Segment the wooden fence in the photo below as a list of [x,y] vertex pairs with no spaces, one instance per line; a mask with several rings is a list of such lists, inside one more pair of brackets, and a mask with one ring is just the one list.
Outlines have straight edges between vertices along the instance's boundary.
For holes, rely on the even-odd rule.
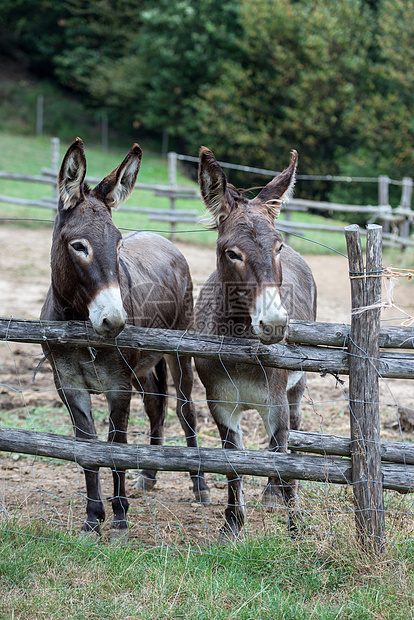
[[[410,230],[414,217],[414,213],[411,209],[411,203],[413,180],[407,176],[401,181],[393,180],[383,174],[378,177],[344,177],[328,175],[298,175],[298,179],[356,182],[374,182],[378,184],[378,205],[359,205],[339,204],[321,201],[314,201],[295,198],[283,207],[286,219],[278,222],[277,226],[285,235],[288,242],[290,234],[304,234],[314,230],[318,231],[343,233],[343,227],[327,224],[291,222],[291,212],[336,212],[344,214],[365,214],[369,223],[378,222],[383,226],[383,244],[403,249],[409,246],[414,247],[414,239],[410,238]],[[168,185],[136,183],[135,189],[153,191],[156,196],[169,199],[169,208],[150,208],[121,205],[119,210],[147,215],[150,220],[166,222],[170,227],[173,238],[177,223],[197,223],[200,219],[200,212],[196,210],[178,208],[177,201],[185,199],[200,200],[201,197],[197,189],[177,186],[177,166],[179,161],[197,162],[198,158],[170,152],[168,156]],[[0,201],[17,205],[37,207],[53,210],[57,209],[57,180],[59,156],[59,138],[52,138],[52,168],[43,168],[40,175],[29,175],[17,174],[0,171],[0,179],[24,181],[49,185],[52,189],[52,195],[36,200],[32,200],[0,195]],[[240,170],[251,173],[274,176],[278,172],[265,169],[249,167],[220,161],[221,167]],[[402,186],[400,204],[394,209],[389,203],[389,184]],[[87,176],[86,181],[92,184],[98,183],[101,179]],[[365,230],[360,228],[360,234],[365,236]]]
[[[407,176],[401,180],[394,180],[385,175],[381,175],[377,177],[349,177],[330,175],[297,175],[297,180],[344,182],[348,183],[355,182],[376,183],[378,187],[378,205],[352,205],[292,198],[290,202],[282,207],[286,217],[285,221],[278,221],[277,226],[286,236],[287,242],[290,233],[302,234],[311,230],[343,233],[343,228],[338,226],[308,223],[291,222],[291,212],[337,212],[345,214],[363,214],[367,216],[368,223],[379,222],[383,227],[383,244],[400,247],[414,246],[414,239],[409,239],[411,224],[414,218],[414,213],[411,209],[411,202],[413,186],[413,179]],[[276,171],[224,162],[219,162],[223,168],[241,171],[248,173],[274,177],[278,172]],[[393,209],[389,203],[389,188],[391,184],[401,186],[401,195],[400,204]],[[172,170],[176,169],[177,164],[174,160],[198,163],[198,158],[181,154],[169,153],[169,165]],[[365,230],[361,229],[360,234],[365,235]]]
[[369,308],[365,312],[351,313],[351,325],[290,321],[287,342],[268,346],[258,341],[175,331],[139,328],[128,325],[115,340],[105,339],[97,335],[87,322],[53,322],[0,319],[0,340],[33,343],[65,344],[70,347],[130,347],[184,356],[215,358],[219,355],[222,362],[235,362],[338,375],[348,373],[351,438],[346,438],[314,433],[290,432],[289,446],[295,454],[283,454],[249,450],[223,452],[218,449],[198,449],[110,444],[0,427],[0,450],[42,455],[75,461],[84,467],[146,468],[173,471],[199,470],[207,472],[248,474],[265,477],[277,473],[283,477],[353,485],[357,536],[367,551],[381,552],[385,541],[383,487],[404,493],[414,492],[414,445],[380,442],[378,381],[380,377],[414,378],[414,333],[412,328],[392,327],[381,331],[377,304],[381,287],[381,226],[369,225],[367,231],[367,258],[364,266],[358,225],[346,227],[353,309]]

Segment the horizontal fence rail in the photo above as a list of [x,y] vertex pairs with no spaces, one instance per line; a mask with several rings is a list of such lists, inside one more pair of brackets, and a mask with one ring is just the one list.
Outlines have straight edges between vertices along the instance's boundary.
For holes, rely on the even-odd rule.
[[[268,345],[261,344],[258,340],[215,336],[192,332],[147,328],[143,328],[127,325],[116,339],[106,339],[96,334],[91,325],[76,321],[63,322],[8,319],[2,318],[0,322],[0,340],[41,344],[47,342],[52,346],[56,344],[79,347],[105,347],[134,348],[150,351],[213,359],[219,355],[224,362],[235,362],[306,371],[349,375],[349,362],[344,331],[337,330],[334,340],[337,344],[344,334],[343,344],[335,348],[328,346],[298,345],[301,339],[299,321],[295,322],[293,330],[289,334],[287,343]],[[387,351],[380,353],[378,374],[385,378],[395,378],[410,379],[414,378],[414,353]],[[383,329],[383,341],[401,343],[400,347],[412,348],[413,332],[412,328],[397,328],[397,330],[390,329],[391,336]],[[332,325],[314,322],[315,333],[321,328],[330,331]],[[305,330],[309,339],[311,322],[305,322]]]
[[[75,462],[85,469],[103,467],[122,470],[129,469],[154,469],[164,471],[202,471],[206,473],[245,475],[264,477],[279,475],[288,478],[339,484],[352,484],[352,467],[349,459],[337,457],[294,455],[258,450],[225,450],[214,448],[187,448],[160,446],[145,446],[103,442],[96,440],[81,440],[49,433],[42,433],[2,427],[0,431],[0,450],[59,459]],[[389,463],[382,463],[383,486],[388,489],[404,493],[414,492],[414,466]]]
[[[296,179],[301,180],[321,180],[343,182],[351,183],[354,182],[359,182],[378,183],[379,177],[360,177],[356,176],[326,175],[315,175],[296,175]],[[220,166],[224,168],[238,170],[240,171],[269,176],[277,176],[281,171],[241,165],[232,163],[219,161]],[[176,153],[177,160],[198,163],[199,159],[200,158]],[[389,184],[402,185],[403,181],[399,180],[395,180],[385,176]]]
[[[413,182],[409,177],[399,180],[391,179],[385,175],[374,177],[327,175],[297,175],[298,180],[320,180],[353,183],[378,183],[378,205],[352,205],[295,198],[283,208],[287,219],[278,223],[278,228],[286,235],[287,241],[290,234],[302,234],[310,230],[325,232],[342,233],[342,228],[338,226],[290,221],[291,211],[304,212],[339,212],[343,214],[366,214],[368,222],[379,221],[384,226],[383,245],[402,248],[414,245],[414,241],[410,236],[410,230],[414,217],[414,213],[411,209],[411,202]],[[197,162],[199,158],[170,152],[168,156],[168,184],[149,184],[137,182],[135,188],[139,190],[148,190],[154,192],[155,196],[167,198],[170,203],[169,209],[163,207],[152,209],[142,208],[138,206],[120,206],[120,210],[135,213],[146,214],[150,220],[169,223],[172,237],[177,223],[197,224],[200,220],[200,213],[196,210],[178,208],[175,201],[185,199],[202,200],[198,188],[177,186],[177,161]],[[35,200],[28,200],[0,194],[0,201],[16,205],[56,210],[57,206],[57,169],[59,142],[55,137],[52,141],[52,153],[53,169],[42,168],[42,175],[29,175],[0,171],[0,179],[12,180],[48,184],[53,188],[54,199],[45,197]],[[271,176],[277,175],[277,171],[223,162],[219,163],[224,168]],[[389,203],[389,185],[401,186],[401,196],[400,203],[394,210]],[[92,184],[98,183],[102,179],[95,177],[87,177],[86,181]],[[361,228],[361,234],[366,233]]]

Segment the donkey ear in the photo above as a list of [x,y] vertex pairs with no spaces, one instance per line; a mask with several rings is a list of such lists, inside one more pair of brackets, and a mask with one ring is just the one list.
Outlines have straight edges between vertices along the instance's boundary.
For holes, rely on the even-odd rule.
[[99,183],[91,192],[94,196],[102,200],[112,209],[118,208],[119,204],[127,199],[133,191],[140,167],[142,156],[142,151],[139,145],[135,143],[121,164]]
[[264,204],[267,208],[271,216],[276,219],[279,217],[281,205],[289,200],[292,195],[295,182],[295,177],[298,158],[297,150],[292,150],[291,155],[290,163],[288,167],[265,186],[253,200],[252,202]]
[[198,177],[201,194],[206,207],[210,212],[216,225],[225,217],[229,214],[229,207],[226,201],[226,194],[227,182],[226,177],[211,151],[205,147],[201,147],[199,160]]
[[58,177],[58,186],[60,197],[62,201],[62,208],[65,210],[75,207],[82,199],[84,194],[83,185],[86,172],[86,161],[83,142],[80,138],[76,138],[66,153],[62,162]]

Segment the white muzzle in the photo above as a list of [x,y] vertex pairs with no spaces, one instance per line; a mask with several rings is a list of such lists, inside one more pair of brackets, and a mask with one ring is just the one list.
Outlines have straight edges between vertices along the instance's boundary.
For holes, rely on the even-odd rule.
[[288,314],[281,302],[279,289],[275,287],[266,287],[256,299],[254,311],[251,314],[252,329],[263,343],[269,344],[278,342],[284,338],[288,319]]
[[126,313],[124,309],[119,286],[110,286],[101,290],[95,297],[88,306],[89,312],[89,318],[95,331],[102,336],[114,338],[121,332],[125,325],[126,321]]

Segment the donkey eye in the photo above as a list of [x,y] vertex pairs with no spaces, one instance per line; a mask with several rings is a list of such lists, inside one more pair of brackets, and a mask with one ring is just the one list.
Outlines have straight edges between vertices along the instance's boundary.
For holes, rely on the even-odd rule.
[[229,259],[233,261],[242,261],[243,259],[241,255],[232,250],[226,250],[225,252]]
[[81,242],[77,241],[70,244],[73,249],[77,252],[83,253],[87,256],[88,255],[88,251],[87,247]]
[[284,244],[282,243],[277,250],[276,254],[277,252],[277,254],[280,253],[284,246]]

